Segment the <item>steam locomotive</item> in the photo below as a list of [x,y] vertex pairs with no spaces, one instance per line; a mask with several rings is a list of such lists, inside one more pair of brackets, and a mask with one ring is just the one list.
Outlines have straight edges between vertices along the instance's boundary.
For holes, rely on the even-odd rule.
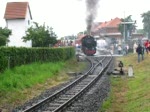
[[88,35],[84,36],[81,40],[82,48],[81,48],[83,53],[88,56],[92,56],[96,53],[96,49],[97,43],[94,37],[90,35]]

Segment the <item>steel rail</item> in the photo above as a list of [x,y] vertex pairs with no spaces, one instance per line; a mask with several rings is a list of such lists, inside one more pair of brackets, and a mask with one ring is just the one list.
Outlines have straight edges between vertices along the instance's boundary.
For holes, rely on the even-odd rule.
[[[53,111],[51,112],[58,112],[62,110],[70,104],[76,99],[80,96],[92,86],[102,75],[103,71],[104,72],[111,61],[112,59],[112,57],[111,57],[107,64],[105,66],[99,73],[97,76],[98,77],[96,77],[92,80],[91,81],[87,86],[86,86],[79,92],[71,98],[66,102],[61,105],[56,109]],[[100,64],[102,61],[99,61]],[[98,63],[97,65],[99,65]],[[103,60],[104,62],[104,59]]]
[[64,92],[68,89],[73,87],[75,85],[82,80],[87,77],[88,73],[94,68],[92,67],[95,67],[91,60],[88,58],[86,59],[91,63],[91,67],[85,74],[74,81],[72,82],[71,83],[60,90],[46,98],[42,100],[36,104],[22,111],[25,112],[31,112],[38,109],[44,105],[45,105],[45,103],[49,102],[51,100],[55,99],[55,97],[56,97],[60,94]]

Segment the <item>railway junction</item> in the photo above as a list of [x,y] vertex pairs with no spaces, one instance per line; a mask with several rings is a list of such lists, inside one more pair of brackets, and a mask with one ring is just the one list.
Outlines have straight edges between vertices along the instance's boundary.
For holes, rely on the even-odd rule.
[[78,74],[74,75],[74,79],[71,80],[64,84],[58,86],[49,90],[48,90],[39,96],[30,100],[23,105],[18,107],[13,110],[13,112],[38,112],[36,111],[43,112],[83,112],[81,111],[88,112],[97,112],[102,104],[102,103],[107,97],[109,93],[110,89],[109,75],[108,73],[112,72],[114,63],[114,60],[111,54],[107,53],[105,54],[107,55],[99,56],[98,55],[92,56],[86,56],[81,53],[78,50],[79,55],[81,59],[80,61],[85,61],[89,63],[87,69]]
[[[110,80],[110,77],[115,67],[116,60],[115,59],[116,56],[112,56],[110,53],[106,52],[102,55],[98,54],[98,55],[91,56],[87,56],[82,53],[78,52],[79,60],[81,62],[86,62],[87,66],[88,67],[84,70],[80,72],[72,72],[68,73],[70,74],[72,78],[66,82],[57,86],[48,89],[38,96],[35,97],[29,100],[25,103],[24,104],[14,108],[12,112],[99,112],[104,102],[109,99],[107,98],[110,96],[110,92],[112,88]],[[119,76],[123,78],[116,78],[112,80],[120,80],[123,82],[120,82],[118,86],[120,87],[120,84],[125,84],[125,89],[124,87],[119,89],[116,94],[115,100],[112,105],[116,105],[114,104],[118,102],[121,105],[118,107],[114,106],[115,108],[109,110],[111,110],[121,112],[122,106],[121,106],[127,99],[122,100],[125,98],[125,94],[121,94],[127,89],[127,81],[131,81],[134,82],[138,78],[137,76],[133,78],[129,78],[128,79],[126,75],[121,75]],[[121,70],[124,65],[116,65],[121,68],[118,70]],[[132,59],[132,63],[137,60],[136,59]],[[132,54],[129,55],[131,55],[135,58],[136,55]],[[141,65],[142,64],[137,64],[137,67]],[[142,93],[136,93],[138,94],[136,95],[140,94]],[[145,81],[147,80],[149,79],[145,79]],[[145,110],[147,109],[149,108],[145,108]],[[118,58],[122,58],[122,55],[121,57]],[[130,103],[131,101],[127,102]],[[147,58],[147,56],[144,57]],[[149,105],[148,102],[147,105]],[[140,110],[139,107],[138,110]],[[133,98],[135,97],[134,95]],[[125,112],[127,111],[122,111]]]

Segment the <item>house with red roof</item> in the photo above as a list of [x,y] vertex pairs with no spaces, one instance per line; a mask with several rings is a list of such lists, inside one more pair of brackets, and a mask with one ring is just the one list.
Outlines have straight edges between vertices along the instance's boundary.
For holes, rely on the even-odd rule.
[[121,19],[117,17],[113,19],[112,19],[109,21],[101,22],[99,25],[99,26],[92,30],[92,35],[96,36],[105,37],[115,38],[116,40],[121,41],[119,40],[123,37],[122,36],[119,30],[118,31],[118,26],[121,22]]
[[[95,36],[104,37],[111,38],[111,39],[113,38],[114,39],[120,43],[122,41],[123,37],[121,34],[121,33],[118,29],[120,23],[121,25],[121,21],[122,22],[120,18],[116,17],[116,18],[109,20],[111,21],[100,22],[100,24],[96,27],[95,27],[92,29],[92,33],[91,34]],[[142,34],[137,34],[136,32],[132,32],[132,33],[131,37],[134,38],[142,38],[145,36]]]
[[8,2],[6,6],[4,17],[4,18],[6,22],[6,26],[7,28],[12,30],[12,34],[9,38],[10,42],[9,41],[8,46],[25,47],[31,47],[32,45],[31,41],[25,42],[24,43],[22,37],[25,36],[25,32],[31,25],[32,17],[30,7],[28,2]]

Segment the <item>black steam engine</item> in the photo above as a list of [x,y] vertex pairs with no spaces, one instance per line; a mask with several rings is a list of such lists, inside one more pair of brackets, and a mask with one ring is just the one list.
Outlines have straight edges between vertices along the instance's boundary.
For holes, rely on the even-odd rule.
[[92,56],[96,53],[96,49],[97,43],[94,37],[90,35],[87,35],[83,37],[81,41],[82,46],[82,50],[84,54],[88,56]]

